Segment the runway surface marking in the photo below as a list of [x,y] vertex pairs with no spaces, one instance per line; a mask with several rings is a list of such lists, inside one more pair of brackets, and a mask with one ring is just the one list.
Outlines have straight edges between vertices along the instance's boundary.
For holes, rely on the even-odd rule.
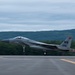
[[75,62],[67,59],[60,59],[63,61],[68,62],[74,64],[75,64]]

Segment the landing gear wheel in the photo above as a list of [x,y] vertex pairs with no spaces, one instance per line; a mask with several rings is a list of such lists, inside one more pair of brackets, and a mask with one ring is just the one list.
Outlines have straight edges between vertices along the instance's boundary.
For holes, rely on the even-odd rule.
[[42,50],[44,51],[44,55],[46,55],[46,53],[47,55],[46,50]]

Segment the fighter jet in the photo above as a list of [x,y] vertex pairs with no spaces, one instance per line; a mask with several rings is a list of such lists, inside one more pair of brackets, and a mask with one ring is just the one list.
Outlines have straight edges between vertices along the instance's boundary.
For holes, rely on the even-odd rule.
[[42,49],[44,52],[44,54],[46,54],[46,50],[56,50],[54,51],[59,50],[64,51],[68,51],[73,50],[69,47],[71,47],[72,37],[69,37],[59,45],[55,44],[49,44],[41,42],[35,41],[25,37],[20,36],[16,36],[18,37],[8,39],[2,40],[2,42],[11,43],[21,44],[23,47],[23,52],[25,52],[25,47],[27,46],[38,49]]

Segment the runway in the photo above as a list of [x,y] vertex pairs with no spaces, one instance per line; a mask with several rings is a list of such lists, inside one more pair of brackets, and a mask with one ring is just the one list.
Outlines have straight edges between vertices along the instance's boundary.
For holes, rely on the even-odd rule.
[[75,56],[0,56],[0,75],[75,75]]

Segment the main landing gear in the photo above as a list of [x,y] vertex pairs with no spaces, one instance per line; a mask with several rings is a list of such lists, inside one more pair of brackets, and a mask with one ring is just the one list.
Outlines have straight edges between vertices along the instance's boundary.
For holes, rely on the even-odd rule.
[[42,50],[44,51],[44,55],[48,54],[47,53],[46,50]]

